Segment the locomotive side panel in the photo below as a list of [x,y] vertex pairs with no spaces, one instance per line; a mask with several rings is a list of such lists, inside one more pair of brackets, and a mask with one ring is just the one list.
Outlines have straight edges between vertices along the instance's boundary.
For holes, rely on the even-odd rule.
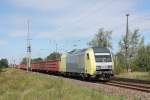
[[79,73],[84,73],[85,70],[84,65],[84,54],[83,53],[81,54],[69,54],[67,55],[66,66],[66,72],[70,72]]
[[85,55],[85,59],[84,57],[85,61],[85,69],[86,73],[90,75],[94,75],[96,71],[96,65],[95,60],[94,53],[92,48],[90,48],[86,50]]
[[67,55],[65,54],[64,54],[61,56],[61,60],[59,64],[59,71],[62,72],[66,72],[66,59]]

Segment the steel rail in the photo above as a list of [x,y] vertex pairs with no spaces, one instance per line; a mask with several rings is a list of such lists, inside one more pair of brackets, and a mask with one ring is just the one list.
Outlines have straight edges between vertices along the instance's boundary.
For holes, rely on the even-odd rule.
[[108,85],[112,85],[113,86],[125,88],[129,89],[136,90],[144,92],[150,93],[150,84],[149,83],[150,81],[140,80],[133,79],[123,78],[113,78],[113,79],[109,81],[104,83],[104,84]]

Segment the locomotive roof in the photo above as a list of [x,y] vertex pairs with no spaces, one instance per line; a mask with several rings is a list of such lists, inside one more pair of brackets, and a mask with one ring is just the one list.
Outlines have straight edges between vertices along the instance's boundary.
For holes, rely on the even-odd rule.
[[110,53],[110,50],[108,48],[102,47],[92,47],[94,52],[99,53]]
[[[104,47],[90,47],[92,48],[94,52],[99,53],[110,53],[109,49]],[[67,53],[72,54],[80,54],[85,52],[88,48],[84,48],[86,49],[75,49]]]
[[88,49],[75,49],[69,52],[67,53],[72,54],[76,54],[83,53]]

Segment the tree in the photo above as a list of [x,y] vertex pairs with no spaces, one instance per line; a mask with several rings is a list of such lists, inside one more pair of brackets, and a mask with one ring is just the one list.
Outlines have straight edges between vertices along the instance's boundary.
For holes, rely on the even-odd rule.
[[142,39],[139,34],[139,30],[138,29],[134,30],[133,34],[132,32],[131,34],[131,38],[130,36],[131,39],[129,40],[130,44],[129,42],[130,46],[129,44],[130,48],[129,46],[129,52],[130,56],[129,54],[130,57],[135,57],[137,53],[137,51],[139,47],[141,39]]
[[[120,51],[118,52],[121,52],[124,56],[126,54],[125,50],[126,52],[126,46],[128,47],[127,52],[127,57],[128,65],[127,70],[129,66],[131,69],[131,66],[135,68],[137,67],[135,63],[136,63],[135,60],[136,56],[138,52],[138,49],[144,45],[144,37],[141,37],[139,34],[139,30],[137,29],[132,32],[129,32],[128,37],[126,40],[126,36],[123,36],[121,40],[119,42]],[[127,44],[129,45],[125,45],[126,44]]]
[[27,63],[27,59],[28,58],[24,57],[21,62],[20,64],[26,64]]
[[139,48],[138,53],[135,60],[136,64],[136,66],[139,66],[139,70],[144,71],[150,71],[150,44],[146,46],[144,46],[141,48]]
[[8,60],[6,59],[1,59],[0,62],[0,67],[8,67]]
[[144,45],[144,36],[143,36],[140,41],[139,46],[139,48],[142,48]]
[[32,59],[32,62],[38,62],[43,61],[43,59],[39,57],[37,58]]
[[61,56],[61,54],[57,52],[54,52],[52,53],[45,58],[48,60],[59,60]]
[[145,44],[144,43],[144,38],[139,35],[139,30],[137,29],[135,30],[133,31],[135,32],[129,32],[127,40],[126,41],[126,36],[123,36],[121,40],[119,42],[120,51],[123,53],[124,53],[125,56],[125,48],[126,50],[125,46],[127,46],[124,44],[129,43],[127,45],[128,49],[127,53],[128,51],[128,55],[129,57],[133,57],[137,54],[134,54],[138,51],[137,50],[140,46],[141,45]]
[[103,27],[102,29],[101,27],[96,35],[95,33],[95,37],[88,43],[90,46],[96,46],[100,47],[98,46],[103,47],[110,47],[111,49],[112,45],[112,44],[110,40],[111,40],[112,31],[104,31]]
[[122,55],[123,54],[119,52],[114,56],[113,61],[114,59],[114,70],[115,74],[118,74],[124,71],[125,67],[125,57],[126,56]]

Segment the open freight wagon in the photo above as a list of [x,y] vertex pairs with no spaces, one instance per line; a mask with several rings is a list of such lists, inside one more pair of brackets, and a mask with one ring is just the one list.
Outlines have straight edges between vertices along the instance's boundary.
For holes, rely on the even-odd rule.
[[[40,71],[53,72],[58,72],[59,71],[59,67],[60,61],[58,60],[50,60],[48,61],[43,61],[32,63],[31,64],[31,69],[34,71]],[[27,69],[27,65],[25,64],[19,64],[21,65],[17,66],[18,68],[26,70]]]

